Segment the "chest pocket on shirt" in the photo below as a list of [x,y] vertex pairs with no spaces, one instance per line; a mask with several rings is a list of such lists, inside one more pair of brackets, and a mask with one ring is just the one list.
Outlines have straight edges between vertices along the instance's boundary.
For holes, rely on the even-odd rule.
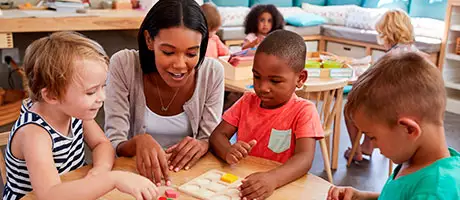
[[276,153],[281,153],[285,151],[290,148],[291,144],[291,137],[292,131],[291,129],[287,130],[280,130],[272,129],[271,132],[268,147],[271,150]]

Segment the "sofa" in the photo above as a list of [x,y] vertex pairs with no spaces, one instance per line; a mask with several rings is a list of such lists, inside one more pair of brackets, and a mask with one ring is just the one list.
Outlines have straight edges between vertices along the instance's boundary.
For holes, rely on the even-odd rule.
[[386,10],[398,8],[406,11],[411,18],[414,26],[416,45],[419,49],[431,55],[433,61],[437,62],[441,46],[444,29],[444,17],[446,10],[447,0],[205,0],[205,2],[211,2],[217,5],[219,11],[222,17],[222,26],[218,33],[222,40],[228,45],[239,45],[245,37],[243,23],[244,25],[244,19],[252,6],[258,4],[275,4],[283,15],[285,19],[290,19],[309,13],[324,17],[325,23],[320,25],[308,26],[291,25],[290,21],[288,20],[285,29],[294,31],[305,38],[309,51],[328,51],[343,56],[348,56],[358,58],[370,55],[373,59],[377,59],[384,54],[385,50],[382,46],[378,45],[376,37],[377,33],[374,29],[375,23],[378,19]]

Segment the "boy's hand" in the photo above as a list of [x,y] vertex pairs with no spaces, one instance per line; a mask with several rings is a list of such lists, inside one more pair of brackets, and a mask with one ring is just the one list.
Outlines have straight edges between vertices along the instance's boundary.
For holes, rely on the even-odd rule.
[[331,186],[331,187],[328,192],[328,195],[327,200],[357,200],[362,199],[361,194],[359,191],[351,187],[337,187]]
[[255,141],[257,140],[252,140],[248,143],[241,141],[239,141],[233,145],[232,145],[230,149],[226,154],[225,159],[227,163],[231,165],[234,164],[238,163],[241,160],[246,157],[257,142]]
[[129,194],[136,198],[136,200],[152,200],[156,199],[159,193],[158,189],[153,182],[146,178],[142,176],[133,173],[120,171],[112,171],[111,174],[113,178],[115,183],[115,187],[122,192]]
[[276,188],[276,181],[272,180],[270,175],[264,172],[263,173],[259,172],[250,175],[243,180],[242,179],[242,184],[239,189],[241,191],[240,195],[243,200],[262,200],[268,198],[273,192]]

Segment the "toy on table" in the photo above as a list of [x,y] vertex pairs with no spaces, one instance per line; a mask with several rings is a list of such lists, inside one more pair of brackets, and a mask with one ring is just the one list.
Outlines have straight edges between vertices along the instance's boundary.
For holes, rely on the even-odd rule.
[[165,191],[165,193],[166,197],[171,198],[177,198],[179,196],[178,192],[172,189],[169,189]]
[[251,49],[247,49],[231,54],[228,60],[228,61],[231,65],[235,67],[241,64],[248,64],[248,63],[252,65],[253,59],[254,61],[254,57],[256,50],[256,48],[249,48]]
[[238,200],[240,199],[238,187],[241,185],[241,181],[242,179],[234,175],[226,173],[221,171],[215,170],[211,170],[186,183],[179,187],[179,191],[183,192],[197,198],[207,200]]

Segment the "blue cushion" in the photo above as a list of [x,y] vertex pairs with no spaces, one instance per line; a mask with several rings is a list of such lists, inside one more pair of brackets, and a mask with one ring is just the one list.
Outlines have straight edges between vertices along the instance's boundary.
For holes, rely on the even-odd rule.
[[293,2],[295,7],[296,6],[301,7],[302,5],[302,3],[307,3],[309,4],[322,6],[326,5],[326,0],[294,0]]
[[[250,6],[252,6],[256,4],[272,4],[278,7],[292,7],[293,5],[293,4],[292,0],[250,0]],[[234,1],[232,0],[225,0],[228,1]]]
[[384,8],[395,9],[397,8],[403,10],[407,12],[409,7],[409,0],[364,0],[362,6],[362,7],[369,8]]
[[444,19],[446,12],[447,0],[411,0],[409,11],[409,15],[412,17],[419,17],[432,18],[441,20],[445,20]]
[[348,85],[344,87],[344,91],[343,92],[344,94],[348,94],[352,89],[352,86],[350,85]]
[[249,0],[205,0],[205,2],[212,2],[218,6],[225,7],[239,7],[237,6],[249,7]]
[[327,5],[356,5],[360,6],[362,4],[362,0],[327,0]]
[[315,26],[323,24],[326,22],[326,19],[318,15],[313,14],[309,13],[303,13],[299,14],[293,15],[290,16],[285,19],[288,25],[289,24],[298,27]]

